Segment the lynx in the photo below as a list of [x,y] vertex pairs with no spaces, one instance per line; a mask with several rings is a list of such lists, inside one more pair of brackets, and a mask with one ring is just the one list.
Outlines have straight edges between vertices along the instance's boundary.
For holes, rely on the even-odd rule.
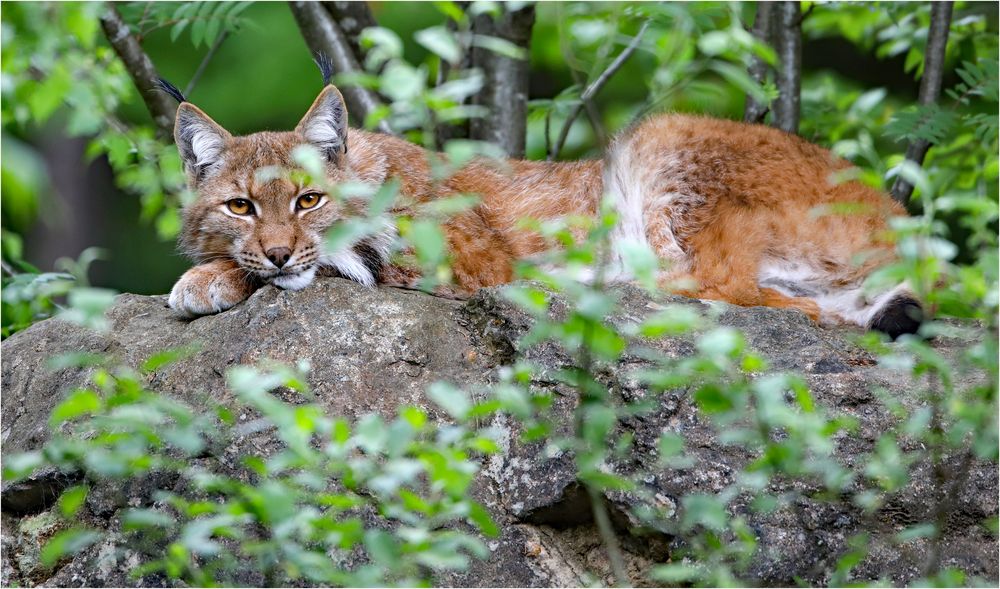
[[[396,234],[393,225],[340,251],[324,250],[324,231],[337,221],[358,213],[355,206],[285,177],[262,180],[257,172],[268,166],[295,168],[291,151],[301,144],[312,144],[323,157],[329,186],[353,180],[379,185],[396,177],[402,195],[418,203],[458,193],[480,195],[479,205],[447,220],[443,226],[451,257],[455,290],[461,294],[512,281],[514,262],[543,252],[547,241],[517,222],[526,217],[542,220],[596,214],[602,197],[610,198],[620,218],[612,233],[613,251],[626,242],[648,245],[664,261],[663,285],[683,279],[692,285],[681,294],[740,305],[798,309],[822,325],[853,324],[885,332],[892,337],[918,330],[921,307],[904,284],[871,295],[861,283],[874,270],[894,260],[893,244],[886,238],[887,219],[906,212],[888,196],[856,181],[836,182],[832,179],[851,164],[796,136],[765,126],[677,114],[653,116],[616,137],[602,161],[544,162],[514,160],[501,167],[476,159],[442,183],[434,183],[425,150],[400,138],[348,128],[348,114],[341,92],[328,83],[293,131],[233,136],[173,89],[179,102],[174,135],[196,201],[184,208],[181,248],[198,263],[178,280],[169,297],[169,306],[188,317],[216,313],[238,304],[266,283],[289,291],[307,287],[317,274],[339,276],[367,285],[414,286],[420,274],[389,260]],[[821,214],[842,205],[860,212],[849,214]],[[611,265],[623,267],[617,252]]]

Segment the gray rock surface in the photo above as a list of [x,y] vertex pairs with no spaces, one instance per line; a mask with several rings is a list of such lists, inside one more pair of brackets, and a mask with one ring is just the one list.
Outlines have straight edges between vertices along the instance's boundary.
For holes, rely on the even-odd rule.
[[[399,405],[418,405],[443,418],[423,393],[428,384],[443,379],[473,390],[496,380],[498,368],[520,354],[551,371],[567,365],[570,359],[553,344],[520,349],[518,342],[532,320],[504,300],[496,289],[486,289],[465,303],[385,287],[373,290],[341,279],[323,279],[302,292],[286,292],[268,286],[231,311],[190,321],[176,318],[166,306],[165,297],[121,296],[110,312],[111,332],[98,334],[58,320],[43,321],[2,344],[2,435],[4,455],[39,448],[48,437],[47,415],[64,394],[87,379],[81,369],[47,370],[46,359],[67,352],[107,353],[134,367],[163,349],[196,344],[200,352],[148,375],[149,387],[197,407],[211,401],[233,400],[222,377],[229,366],[267,360],[311,362],[309,381],[320,403],[332,414],[354,417],[373,411],[391,417]],[[473,491],[504,531],[488,543],[492,555],[465,573],[441,576],[439,584],[475,586],[578,586],[592,573],[603,583],[611,582],[608,562],[575,477],[571,456],[546,453],[542,444],[520,444],[514,420],[498,417],[495,423],[505,434],[506,453],[487,459]],[[749,518],[761,548],[749,571],[750,581],[760,585],[823,584],[849,537],[863,530],[871,533],[872,553],[857,570],[858,577],[903,584],[917,577],[928,550],[925,539],[895,546],[891,536],[927,515],[932,486],[928,466],[917,465],[913,481],[870,520],[846,503],[802,502],[791,508]],[[872,391],[880,386],[912,409],[920,402],[907,392],[914,386],[876,366],[873,358],[849,342],[856,331],[820,329],[798,312],[761,308],[724,307],[718,322],[744,330],[750,345],[768,359],[773,370],[797,370],[806,377],[818,405],[858,418],[859,432],[839,439],[838,459],[853,470],[893,418]],[[52,500],[74,480],[58,473],[42,473],[28,481],[3,487],[2,585],[107,586],[134,584],[127,576],[139,556],[114,542],[122,508],[143,501],[151,489],[171,482],[144,479],[116,489],[95,488],[84,511],[89,523],[111,530],[111,538],[48,571],[37,563],[37,539],[62,527]],[[683,390],[661,394],[653,413],[620,421],[620,430],[635,435],[635,453],[619,467],[620,472],[652,472],[647,481],[664,505],[674,505],[687,493],[720,491],[751,458],[746,450],[720,443],[715,429]],[[979,523],[998,511],[997,464],[976,464],[946,529],[942,562],[995,582],[997,578],[997,541]],[[625,529],[631,500],[625,496],[607,497],[625,549],[629,571],[637,585],[649,565],[665,562],[684,539],[663,534],[632,535]],[[695,461],[690,469],[666,470],[656,464],[656,439],[665,428],[682,435]],[[649,394],[627,375],[647,362],[630,348],[618,367],[607,367],[603,376],[620,400]],[[620,321],[640,319],[660,306],[636,288],[623,287]],[[555,390],[557,425],[567,432],[577,397],[542,375],[535,386]],[[674,358],[691,353],[692,343],[683,339],[667,339],[647,344]],[[934,344],[946,354],[956,354],[965,342],[943,339]],[[669,296],[670,301],[707,310],[708,304]],[[273,445],[264,432],[254,444]],[[146,578],[144,584],[162,584],[164,579]]]

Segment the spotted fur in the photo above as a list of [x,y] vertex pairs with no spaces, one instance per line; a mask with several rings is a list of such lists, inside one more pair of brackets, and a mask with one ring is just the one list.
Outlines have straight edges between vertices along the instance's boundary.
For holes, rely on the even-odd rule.
[[[190,103],[180,105],[175,136],[197,201],[185,209],[181,247],[200,264],[181,278],[174,292],[207,292],[216,279],[201,269],[213,263],[248,273],[256,284],[272,283],[288,289],[304,288],[316,274],[337,275],[368,285],[417,286],[421,275],[414,269],[389,262],[396,231],[388,222],[380,232],[338,252],[322,251],[323,233],[335,222],[359,213],[361,205],[328,201],[314,212],[298,213],[288,207],[300,193],[316,189],[283,179],[260,179],[258,171],[271,167],[295,167],[290,152],[301,143],[312,143],[326,156],[329,182],[360,181],[379,185],[394,177],[409,208],[451,194],[479,194],[481,204],[447,219],[443,225],[451,256],[454,281],[450,294],[461,295],[512,280],[514,262],[537,255],[551,246],[538,234],[519,225],[521,218],[549,219],[595,215],[603,196],[610,198],[621,219],[612,234],[614,278],[628,280],[623,251],[629,243],[647,245],[663,260],[662,285],[692,296],[744,305],[762,305],[798,309],[824,324],[853,323],[870,328],[891,324],[894,333],[916,330],[906,285],[874,294],[863,287],[864,279],[893,258],[893,246],[886,238],[887,218],[905,211],[884,194],[855,181],[836,183],[833,178],[849,165],[818,146],[772,128],[694,116],[664,115],[650,118],[615,139],[604,160],[550,163],[514,160],[501,165],[477,159],[435,186],[425,150],[399,138],[357,130],[347,131],[347,113],[340,92],[327,85],[294,131],[233,137]],[[190,315],[220,310],[253,292],[242,283],[228,282],[235,292],[206,304],[204,295],[171,296],[171,304]],[[249,199],[260,212],[255,220],[225,213],[224,202],[235,197]],[[277,247],[290,249],[292,258],[279,271],[265,253]],[[822,214],[841,205],[854,205],[858,214]]]

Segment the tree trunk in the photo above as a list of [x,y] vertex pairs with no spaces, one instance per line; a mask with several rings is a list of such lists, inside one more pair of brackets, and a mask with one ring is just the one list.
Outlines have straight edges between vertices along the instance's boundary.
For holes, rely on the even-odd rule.
[[[918,99],[920,105],[927,106],[934,104],[940,95],[942,85],[945,54],[953,8],[952,1],[937,1],[932,3],[931,20],[925,56],[924,71],[921,81]],[[916,140],[909,145],[906,154],[906,159],[921,166],[931,144],[925,140]],[[890,192],[894,199],[906,206],[912,194],[913,186],[898,175]]]
[[[773,47],[774,43],[772,37],[775,4],[767,1],[757,1],[757,11],[751,32],[760,42]],[[771,105],[759,103],[748,95],[746,101],[744,121],[750,123],[762,123]],[[768,64],[760,57],[754,56],[749,67],[749,74],[759,86],[766,81],[769,68]]]
[[[319,2],[294,1],[289,3],[292,13],[309,48],[315,53],[321,53],[328,57],[336,71],[342,73],[361,71],[360,67],[348,37],[326,9]],[[367,115],[383,104],[378,96],[369,89],[356,86],[340,88],[347,104],[351,119],[358,122],[364,121]],[[386,133],[392,133],[388,125],[383,119],[377,129]]]
[[[510,157],[518,158],[523,157],[525,148],[529,75],[529,62],[526,55],[521,59],[511,58],[480,47],[474,47],[472,51],[472,64],[483,71],[485,78],[484,87],[474,98],[474,103],[488,107],[491,113],[487,116],[470,121],[470,138],[498,144]],[[530,44],[531,32],[535,17],[534,6],[529,6],[513,11],[506,11],[495,20],[488,14],[478,16],[473,23],[473,30],[476,35],[485,35],[501,38],[527,50]]]
[[110,44],[123,63],[154,121],[159,139],[172,139],[177,105],[172,97],[160,90],[157,84],[159,76],[152,62],[130,30],[115,6],[109,5],[100,18],[103,31]]
[[363,55],[359,41],[360,34],[365,28],[377,26],[377,22],[371,12],[367,1],[345,1],[339,0],[322,2],[324,7],[347,37],[351,46],[357,62],[361,64]]
[[798,133],[800,110],[801,56],[801,24],[802,16],[800,3],[796,1],[775,2],[776,17],[775,22],[777,30],[775,31],[776,47],[780,63],[777,75],[777,84],[779,91],[779,97],[773,104],[773,125],[790,133]]

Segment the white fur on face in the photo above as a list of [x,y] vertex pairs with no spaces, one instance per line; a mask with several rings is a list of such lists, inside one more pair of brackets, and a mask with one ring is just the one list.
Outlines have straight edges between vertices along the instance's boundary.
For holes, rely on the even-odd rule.
[[[354,250],[352,246],[333,253],[324,253],[319,259],[319,264],[336,270],[340,275],[369,287],[374,287],[376,283],[376,278],[361,256]],[[391,222],[385,220],[380,231],[365,238],[363,243],[374,250],[383,264],[388,261],[396,235],[396,228]]]
[[335,269],[344,277],[369,287],[374,287],[376,283],[375,277],[366,265],[360,255],[353,250],[349,248],[334,254],[326,255],[320,257],[320,263],[324,265]]
[[313,281],[316,273],[316,266],[312,266],[307,269],[294,275],[278,275],[272,280],[272,284],[285,290],[290,290],[294,291],[303,289]]

